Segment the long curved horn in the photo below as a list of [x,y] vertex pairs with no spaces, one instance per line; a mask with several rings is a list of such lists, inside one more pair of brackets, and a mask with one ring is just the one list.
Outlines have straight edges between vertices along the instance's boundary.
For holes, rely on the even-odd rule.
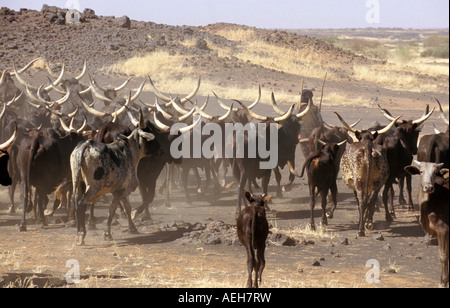
[[178,129],[180,133],[184,133],[192,130],[202,119],[201,115],[197,120],[197,121],[190,125],[186,127]]
[[248,114],[253,118],[260,121],[266,121],[270,118],[263,116],[261,116],[255,113],[246,107],[243,103],[239,101],[234,99]]
[[5,69],[4,69],[0,78],[0,85],[1,87],[4,82],[6,73],[7,73],[8,69],[9,68],[7,68]]
[[19,96],[14,96],[12,100],[8,102],[6,102],[6,105],[9,106],[16,102],[22,97],[23,93],[23,92],[22,90]]
[[[96,88],[99,88],[95,86],[94,85],[91,80],[90,85],[90,87],[89,87],[91,91],[94,95],[97,98],[105,102],[111,103],[113,101],[109,98],[108,98],[102,94],[97,91]],[[100,87],[99,89],[101,90]]]
[[160,105],[159,105],[157,96],[155,96],[155,104],[156,110],[160,112],[163,116],[166,119],[171,120],[173,117],[174,116],[164,110]]
[[[177,102],[178,98],[174,98],[176,99],[172,99],[171,102],[172,105],[177,112],[183,115],[185,115],[190,112],[186,110],[180,106],[179,106]],[[194,105],[193,102],[192,104]]]
[[[27,96],[32,100],[32,101],[40,103],[46,103],[46,101],[44,100],[42,100],[34,95],[30,90],[27,84],[26,89]],[[39,93],[39,91],[42,87],[44,85],[42,85],[38,88],[37,93]]]
[[343,125],[345,129],[346,129],[351,132],[355,133],[357,131],[354,128],[347,124],[345,120],[336,112],[334,112],[337,116]]
[[113,89],[116,91],[119,91],[123,89],[130,81],[134,76],[133,75],[127,79],[123,84]]
[[139,122],[134,116],[131,112],[132,111],[128,108],[126,108],[127,114],[130,120],[134,127],[138,127],[139,126]]
[[260,102],[261,96],[261,87],[259,84],[259,89],[258,96],[254,102],[246,108],[251,109],[254,107]]
[[217,119],[220,121],[223,121],[227,119],[231,114],[232,113],[234,104],[232,104],[229,109],[227,113]]
[[82,126],[77,130],[76,131],[79,135],[82,131],[83,132],[87,125],[87,120],[85,116],[84,119]]
[[98,117],[104,117],[109,114],[102,112],[101,112],[93,108],[88,105],[82,100],[81,101],[81,102],[85,109],[91,114]]
[[435,106],[429,113],[416,120],[412,121],[412,124],[416,124],[418,126],[422,124],[432,115],[435,110]]
[[91,84],[93,85],[98,89],[103,92],[105,92],[107,89],[99,85],[95,79],[89,74],[88,74]]
[[[393,121],[394,118],[388,110],[384,109],[378,104],[378,106],[381,110],[383,114],[389,121]],[[397,125],[398,124],[405,124],[405,122],[403,119],[402,121],[398,121]]]
[[79,75],[74,78],[79,81],[84,77],[84,76],[87,70],[87,61],[85,58],[84,63],[83,69],[82,71]]
[[193,98],[197,93],[200,87],[201,81],[201,77],[199,77],[197,85],[195,89],[187,96],[181,99],[180,98],[180,103],[184,104],[185,103]]
[[158,128],[164,132],[166,132],[170,131],[170,127],[166,125],[159,121],[156,115],[156,112],[153,112],[154,116],[154,121],[156,126],[157,124]]
[[296,118],[299,119],[306,115],[309,111],[311,107],[312,104],[311,97],[308,102],[308,103],[307,107],[303,111],[296,115]]
[[201,116],[211,121],[212,119],[213,121],[214,117],[201,110],[196,104],[193,104],[193,106],[197,113]]
[[[61,126],[65,132],[66,131],[68,133],[72,132],[70,131],[72,130],[68,127],[67,126],[64,122],[61,117],[59,118]],[[72,121],[71,122],[72,124]]]
[[441,117],[448,126],[449,124],[449,120],[446,116],[446,115],[443,110],[443,109],[439,100],[435,98],[435,99],[437,102],[439,106],[440,114]]
[[280,115],[284,115],[285,113],[284,111],[279,108],[276,102],[274,93],[272,92],[271,96],[271,100],[272,106],[275,112],[276,112]]
[[0,145],[0,150],[5,152],[10,148],[11,148],[15,141],[18,135],[18,130],[16,121],[15,123],[14,121],[15,127],[13,134],[7,141]]
[[63,79],[63,77],[65,70],[65,65],[63,64],[60,74],[57,79],[48,86],[44,88],[47,91],[49,91],[53,89],[61,83]]
[[[18,71],[17,72],[18,73],[20,74],[27,70],[27,69],[33,65],[36,61],[44,59],[43,57],[39,57],[37,58],[36,58],[32,60],[26,65],[21,69]],[[16,74],[16,72],[17,71],[12,72],[14,73],[10,73],[10,76],[12,76]]]
[[[229,107],[225,104],[223,102],[213,90],[212,92],[216,98],[218,103],[221,108],[223,108],[223,109],[228,111]],[[233,108],[233,111],[237,112],[240,109],[236,108]]]
[[2,112],[0,114],[0,120],[2,120],[6,111],[6,106],[8,105],[4,104]]
[[26,87],[28,86],[31,90],[36,91],[37,91],[38,88],[33,86],[32,85],[27,83],[20,75],[20,74],[17,70],[15,64],[13,64],[13,70],[16,78],[19,83],[23,85],[22,86]]
[[159,98],[167,103],[170,103],[172,99],[166,96],[159,91],[155,86],[150,76],[147,76],[148,79],[150,83],[150,85],[155,95]]
[[49,77],[47,76],[48,79],[50,84],[49,85],[52,89],[53,90],[62,95],[68,94],[66,93],[68,92],[62,89],[57,88],[53,83]]
[[289,110],[283,115],[279,117],[274,118],[274,121],[277,122],[281,122],[289,118],[291,115],[294,109],[295,105],[294,103]]
[[[380,130],[377,131],[375,131],[379,133],[377,134],[383,134],[389,131],[397,122],[401,116],[397,116],[399,117],[393,119],[391,123],[384,128]],[[374,131],[372,131],[372,135],[373,134],[376,132]]]
[[145,79],[137,90],[135,94],[130,98],[130,102],[132,102],[136,100],[139,96],[140,95],[147,80]]
[[301,177],[297,172],[290,161],[288,159],[287,163],[290,173],[297,177],[301,178]]
[[[195,108],[192,108],[190,112],[185,115],[181,116],[178,118],[180,122],[182,122],[186,119],[192,116],[196,110]],[[200,109],[201,111],[201,108]]]

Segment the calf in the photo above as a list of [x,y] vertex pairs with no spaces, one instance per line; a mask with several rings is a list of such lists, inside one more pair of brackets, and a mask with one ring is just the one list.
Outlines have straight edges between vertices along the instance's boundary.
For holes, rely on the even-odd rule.
[[[261,284],[262,274],[265,264],[265,260],[264,256],[265,244],[269,230],[265,209],[264,208],[271,199],[271,195],[255,196],[246,191],[245,196],[250,204],[240,214],[237,220],[237,234],[240,241],[245,247],[247,252],[247,264],[248,274],[247,287],[250,288],[254,287],[258,289],[258,279]],[[255,274],[254,285],[252,282],[252,276],[254,270]],[[255,257],[255,248],[257,250],[257,254]]]
[[[315,198],[316,187],[321,194],[322,202],[321,204],[322,208],[322,224],[327,226],[327,216],[333,219],[333,214],[337,204],[337,188],[336,181],[337,173],[335,167],[336,156],[340,147],[345,141],[343,143],[335,144],[337,143],[327,144],[319,151],[312,152],[307,158],[303,166],[302,171],[300,176],[302,177],[306,168],[307,170],[310,199],[310,225],[312,230],[315,230],[314,216]],[[329,189],[331,192],[333,206],[329,214],[326,215],[327,196]]]
[[448,179],[449,173],[449,169],[443,167],[443,163],[438,164],[434,163],[420,162],[414,159],[413,164],[405,167],[405,171],[412,175],[420,175],[419,189],[418,196],[418,200],[420,211],[420,222],[425,232],[431,236],[438,238],[439,252],[439,257],[441,264],[441,276],[440,285],[445,288],[449,283],[449,191],[449,183]]
[[73,206],[76,212],[77,224],[77,245],[83,245],[86,233],[85,222],[85,214],[86,208],[90,203],[94,204],[97,198],[105,194],[112,193],[113,199],[110,206],[109,215],[104,236],[106,240],[112,240],[111,231],[111,223],[116,211],[116,207],[120,203],[126,213],[130,232],[138,233],[131,218],[131,207],[127,196],[138,186],[137,167],[140,159],[153,154],[160,155],[161,151],[157,142],[154,135],[143,130],[145,126],[142,117],[139,126],[127,137],[120,135],[110,144],[99,143],[89,140],[76,147],[72,153],[70,159],[72,173],[73,193]]

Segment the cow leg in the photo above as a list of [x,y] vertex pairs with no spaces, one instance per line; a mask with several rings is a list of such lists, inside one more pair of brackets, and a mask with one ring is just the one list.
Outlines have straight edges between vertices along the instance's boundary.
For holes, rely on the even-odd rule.
[[412,196],[412,185],[411,181],[412,177],[410,174],[408,174],[404,177],[406,177],[406,182],[408,198],[408,210],[410,211],[414,211]]
[[106,228],[104,234],[104,239],[108,241],[112,241],[113,239],[111,233],[111,224],[116,212],[117,206],[119,204],[120,200],[120,195],[116,193],[117,194],[113,194],[113,199],[109,209],[108,220],[107,218]]
[[[29,213],[31,208],[30,203],[30,187],[27,180],[23,181],[22,180],[23,198],[23,209],[21,221],[19,227],[19,232],[23,232],[27,231],[26,222],[26,214],[28,211]],[[25,174],[21,174],[21,178],[23,179],[25,178]]]
[[257,248],[257,277],[255,278],[256,284],[256,288],[258,287],[257,283],[259,282],[260,284],[262,281],[262,273],[265,267],[265,243],[261,248],[260,246],[258,250]]
[[[154,180],[153,178],[149,181],[144,183],[140,182],[139,185],[139,190],[142,197],[143,202],[137,209],[132,211],[131,214],[132,219],[135,219],[136,216],[140,214],[144,211],[144,216],[142,217],[142,221],[152,220],[151,216],[149,212],[149,205],[153,202],[155,194],[156,184],[156,177]],[[169,170],[168,167],[167,170]]]
[[435,230],[437,235],[439,248],[439,258],[441,265],[441,274],[440,287],[446,287],[449,283],[449,228],[448,224],[438,217],[434,212],[428,215],[431,228]]
[[236,211],[236,218],[238,217],[241,211],[241,208],[243,199],[245,204],[245,186],[247,182],[248,178],[248,174],[247,171],[244,171],[241,175],[239,186],[238,197],[238,199]]
[[399,197],[399,204],[402,205],[406,205],[407,203],[404,197],[404,183],[405,177],[403,176],[398,179]]
[[385,217],[387,222],[392,222],[393,220],[393,219],[389,210],[388,205],[388,195],[391,184],[386,183],[383,190],[382,197],[383,204],[385,208]]
[[73,201],[73,208],[75,209],[77,225],[77,232],[76,245],[81,246],[79,245],[84,245],[84,241],[86,234],[85,215],[87,207],[90,203],[95,197],[98,192],[98,189],[93,189],[91,185],[83,194],[81,189],[78,189],[79,196],[74,196]]
[[139,233],[133,222],[132,218],[131,217],[131,206],[128,199],[128,196],[127,196],[123,198],[121,203],[120,203],[123,209],[126,214],[128,221],[129,232],[132,234],[137,234]]
[[282,198],[283,196],[282,190],[281,187],[281,174],[278,166],[277,166],[273,169],[277,185],[277,188],[276,197],[278,197]]
[[354,191],[354,195],[357,202],[357,204],[359,212],[359,219],[358,236],[362,236],[361,237],[365,236],[364,224],[364,220],[365,208],[363,198],[360,199],[362,199],[361,201],[359,200],[357,191]]
[[309,185],[310,203],[310,226],[311,230],[315,231],[316,230],[315,225],[314,217],[315,199],[315,186],[311,184]]
[[[185,194],[186,200],[187,203],[191,203],[191,201],[188,189],[188,181],[189,169],[187,166],[183,166],[182,171],[182,178],[183,186]],[[195,167],[194,170],[196,169]]]
[[10,185],[8,189],[9,195],[9,196],[11,203],[8,209],[7,213],[15,213],[15,204],[14,199],[15,190],[17,186],[18,182],[13,180],[11,185]]
[[247,267],[248,273],[247,288],[251,288],[253,287],[252,278],[253,271],[255,267],[255,252],[253,248],[251,247],[250,238],[246,248],[247,250]]
[[48,226],[47,220],[44,212],[49,200],[47,196],[44,192],[38,191],[36,188],[36,201],[37,205],[38,217],[43,227],[44,226]]
[[96,230],[96,221],[94,213],[94,204],[90,204],[89,211],[88,228],[90,230]]
[[327,217],[331,219],[334,217],[334,212],[337,206],[337,188],[336,184],[335,184],[330,187],[330,188],[333,205],[330,211],[330,212],[327,213]]
[[328,224],[326,212],[327,201],[328,189],[323,189],[320,191],[322,202],[321,201],[322,213],[322,219],[321,221],[323,226],[327,226]]

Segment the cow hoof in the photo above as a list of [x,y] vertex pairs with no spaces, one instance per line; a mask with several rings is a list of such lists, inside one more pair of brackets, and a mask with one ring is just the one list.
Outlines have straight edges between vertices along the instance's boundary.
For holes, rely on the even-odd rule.
[[131,228],[133,229],[130,229],[127,231],[131,234],[139,234],[138,230],[135,228]]
[[84,240],[84,235],[77,235],[76,240],[76,244],[77,246],[81,246],[85,245]]
[[277,191],[276,196],[278,198],[283,198],[283,193],[281,191]]
[[198,194],[202,194],[204,192],[202,188],[198,188],[197,191]]
[[334,214],[330,212],[326,214],[327,218],[332,219],[334,216]]
[[131,213],[131,219],[134,220],[136,218],[137,214],[137,210],[132,210]]
[[406,205],[407,203],[407,201],[403,198],[399,198],[399,204],[402,205]]
[[150,215],[148,214],[149,215],[144,215],[141,219],[142,222],[148,221],[152,221],[152,219]]
[[391,214],[386,214],[386,221],[389,222],[393,222],[393,218],[392,218]]
[[44,211],[44,215],[47,216],[53,216],[55,212],[53,210],[47,209],[45,210]]
[[408,211],[410,212],[414,212],[415,210],[413,206],[409,206]]
[[16,213],[15,208],[13,205],[10,205],[8,208],[7,212],[8,214],[12,214]]
[[105,232],[104,235],[104,240],[107,241],[111,241],[113,240],[112,236],[109,232]]
[[373,223],[369,222],[368,222],[366,223],[365,224],[365,229],[369,231],[373,230]]
[[359,237],[365,237],[365,232],[363,231],[359,231],[358,234]]
[[20,225],[19,228],[19,232],[26,232],[27,231],[27,227],[24,225]]

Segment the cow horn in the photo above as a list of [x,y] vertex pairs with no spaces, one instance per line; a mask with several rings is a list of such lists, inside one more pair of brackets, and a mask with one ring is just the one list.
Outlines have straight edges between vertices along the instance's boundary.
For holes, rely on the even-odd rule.
[[251,109],[256,106],[259,102],[261,98],[261,87],[259,84],[259,89],[258,96],[254,102],[246,108]]
[[341,122],[344,126],[344,128],[351,132],[355,133],[357,131],[354,128],[347,124],[343,118],[336,112],[334,112],[337,116]]
[[158,97],[156,95],[155,97],[155,104],[156,110],[160,112],[163,116],[164,118],[169,120],[173,118],[173,116],[169,113],[162,109],[163,108],[159,105],[158,101]]
[[198,114],[199,114],[203,117],[210,121],[214,119],[214,117],[206,113],[200,109],[197,105],[197,104],[192,103],[197,113]]
[[171,103],[175,110],[179,113],[183,115],[185,115],[190,111],[188,111],[184,109],[180,106],[178,105],[177,100],[179,100],[178,96],[177,98],[171,100]]
[[308,103],[307,107],[303,111],[296,115],[297,119],[299,119],[306,115],[309,111],[311,107],[312,103],[311,97],[308,102]]
[[156,115],[156,112],[153,112],[154,116],[154,121],[155,123],[158,127],[160,129],[164,132],[166,132],[170,131],[170,127],[166,125],[159,121]]
[[16,102],[22,97],[23,93],[22,90],[19,96],[14,96],[14,98],[10,101],[5,104],[8,106],[9,106],[14,103]]
[[122,85],[121,85],[113,89],[116,91],[119,91],[123,89],[130,81],[134,76],[129,77]]
[[[192,108],[190,112],[185,115],[181,116],[178,118],[180,122],[181,122],[188,118],[192,116],[196,110],[195,108]],[[199,108],[200,110],[202,109],[200,108]]]
[[[68,127],[67,126],[64,122],[61,117],[59,118],[61,126],[65,132],[66,131],[68,133],[72,132],[70,131],[72,130]],[[72,125],[72,120],[71,123]]]
[[85,116],[84,119],[82,126],[77,130],[75,131],[79,134],[84,131],[84,130],[87,126],[87,120]]
[[246,107],[243,103],[239,101],[234,99],[239,105],[241,105],[246,112],[253,118],[260,121],[267,121],[269,117],[261,116],[255,113]]
[[10,76],[12,76],[16,74],[17,73],[21,74],[22,73],[28,69],[30,67],[37,61],[45,58],[41,57],[37,57],[39,58],[36,58],[32,60],[26,65],[21,69],[19,71],[15,71],[12,73],[10,73]]
[[7,104],[4,104],[2,112],[0,114],[0,120],[3,119],[4,115],[6,111],[6,108]]
[[202,119],[201,115],[194,123],[186,127],[178,129],[180,133],[184,133],[192,130]]
[[82,104],[87,111],[91,114],[98,117],[104,117],[108,114],[107,113],[101,112],[93,108],[88,105],[82,100],[81,99]]
[[74,112],[70,113],[67,115],[69,118],[73,118],[79,110],[79,106],[77,106]]
[[[387,109],[383,109],[378,103],[378,106],[381,110],[383,114],[389,121],[393,121],[394,119],[394,118],[391,114]],[[401,120],[403,121],[398,121],[398,125],[399,123],[400,125],[405,123],[405,121]]]
[[429,113],[423,116],[419,119],[412,121],[412,124],[414,124],[418,126],[422,124],[432,115],[435,110],[435,108],[433,108]]
[[297,177],[301,178],[301,177],[295,170],[295,169],[292,164],[291,161],[288,160],[287,163],[290,173]]
[[[377,134],[383,134],[389,131],[397,122],[401,116],[397,116],[399,117],[393,119],[389,125],[388,125],[384,128],[380,130],[376,131],[377,132],[379,133]],[[374,131],[371,133],[373,134],[376,132]]]
[[[223,109],[228,111],[229,107],[225,105],[214,91],[211,92],[215,95],[215,96],[218,102],[220,107],[223,108]],[[233,111],[237,112],[240,109],[236,108],[233,108]]]
[[36,91],[39,89],[29,84],[21,77],[19,72],[17,72],[15,64],[13,64],[13,68],[15,76],[17,80],[22,86],[26,87],[28,86],[31,90]]
[[140,95],[147,80],[145,79],[137,90],[135,94],[131,97],[130,98],[130,102],[134,102],[139,96]]
[[224,115],[218,118],[219,121],[223,121],[227,119],[231,114],[232,113],[234,104],[232,104],[229,109],[227,113]]
[[271,98],[272,106],[275,112],[276,112],[280,115],[284,115],[285,113],[284,111],[279,108],[276,102],[274,93],[272,91]]
[[57,79],[48,86],[44,88],[46,89],[44,90],[48,91],[53,89],[60,84],[63,78],[63,77],[65,70],[65,66],[63,63],[62,67],[61,72]]
[[98,89],[103,92],[104,92],[108,89],[101,87],[103,86],[100,86],[94,78],[89,74],[88,74],[90,81],[90,83],[96,87]]
[[440,114],[441,117],[448,126],[449,124],[449,120],[446,116],[446,115],[443,110],[443,109],[439,100],[435,98],[435,99],[437,102],[439,106]]
[[435,134],[440,134],[441,133],[436,127],[434,123],[433,122],[433,126]]
[[138,127],[139,125],[139,121],[134,117],[129,108],[126,108],[127,113],[130,120],[133,125],[133,126]]
[[[27,84],[26,89],[26,91],[27,95],[32,101],[40,103],[43,102],[45,103],[45,101],[43,101],[35,96],[30,90]],[[41,90],[42,85],[38,88],[37,94],[39,91],[40,88]]]
[[84,76],[87,70],[87,60],[85,60],[84,63],[82,72],[77,76],[74,78],[79,81],[84,77]]
[[89,88],[96,98],[97,98],[105,102],[111,103],[113,101],[109,98],[108,98],[102,94],[97,91],[96,88],[97,88],[102,91],[105,92],[105,91],[98,87],[93,83],[93,79],[92,78],[90,82],[90,86]]
[[50,87],[57,92],[62,95],[68,94],[66,93],[68,92],[62,89],[59,89],[55,86],[57,85],[54,85],[50,78],[47,76],[48,79],[50,84],[49,83],[49,87]]
[[195,89],[187,96],[181,99],[180,98],[180,103],[184,104],[185,103],[193,98],[197,93],[200,87],[201,81],[201,77],[199,77],[197,85]]
[[0,85],[1,87],[4,82],[6,73],[8,70],[8,68],[4,69],[0,78]]
[[291,115],[294,109],[295,105],[294,103],[289,110],[283,115],[279,117],[274,118],[275,123],[276,122],[280,122],[285,120],[289,118]]
[[[161,93],[155,86],[150,76],[147,76],[150,83],[150,85],[155,95],[159,97],[159,98],[167,103],[169,103],[173,100],[171,98]],[[201,77],[199,77],[197,85],[195,89],[187,96],[181,99],[180,98],[180,103],[183,104],[192,99],[197,93],[200,87],[201,81]]]
[[14,122],[15,126],[14,132],[12,136],[7,141],[0,145],[0,150],[6,152],[14,143],[18,135],[18,129],[17,124],[18,123]]

